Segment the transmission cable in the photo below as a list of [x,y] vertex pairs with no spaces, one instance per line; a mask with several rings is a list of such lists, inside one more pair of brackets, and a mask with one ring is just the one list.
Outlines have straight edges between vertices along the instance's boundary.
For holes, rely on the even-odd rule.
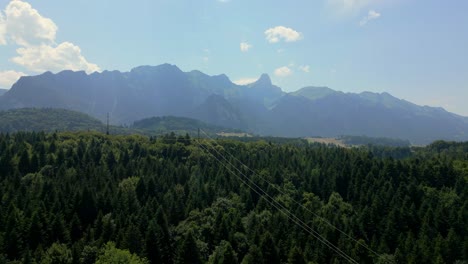
[[242,181],[246,185],[256,193],[261,196],[266,196],[270,199],[265,199],[268,203],[278,210],[296,224],[322,243],[331,249],[336,253],[346,260],[351,263],[359,263],[348,255],[322,236],[316,231],[310,227],[280,203],[272,197],[265,191],[231,163],[221,154],[212,146],[208,144],[212,148],[221,156],[225,159],[228,164],[236,170],[246,179],[254,186],[260,190],[263,194],[259,193],[259,191],[254,188],[250,185],[241,177],[234,172],[225,164],[217,157],[201,144],[198,141],[197,143],[200,147],[207,152],[220,163],[223,167]]
[[[381,254],[380,254],[369,247],[365,244],[355,239],[339,228],[330,223],[328,220],[318,215],[294,199],[292,199],[294,203],[301,207],[303,209],[310,213],[323,222],[348,238],[369,251],[379,257],[381,257]],[[259,177],[282,194],[287,195],[283,190],[268,180],[257,173],[229,152],[225,151],[229,156],[238,162],[245,167],[251,172],[255,175]],[[200,129],[207,137],[215,142],[217,142],[204,131]],[[222,156],[216,149],[215,150],[218,154]]]

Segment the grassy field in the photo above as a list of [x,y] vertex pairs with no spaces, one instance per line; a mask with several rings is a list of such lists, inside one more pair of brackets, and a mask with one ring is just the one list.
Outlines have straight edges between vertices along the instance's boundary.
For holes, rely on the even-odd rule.
[[348,147],[342,140],[334,138],[324,138],[311,137],[305,139],[310,143],[315,143],[330,144],[342,147]]
[[219,136],[226,137],[251,137],[253,136],[247,133],[242,133],[226,132],[221,132],[216,134]]

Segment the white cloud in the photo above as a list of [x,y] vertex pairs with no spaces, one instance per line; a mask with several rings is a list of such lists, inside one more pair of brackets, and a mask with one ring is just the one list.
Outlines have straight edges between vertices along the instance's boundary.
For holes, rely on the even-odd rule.
[[307,73],[311,72],[310,71],[310,66],[308,65],[301,65],[303,66],[299,66],[299,69],[304,72]]
[[253,83],[257,81],[258,80],[258,76],[257,78],[242,78],[234,81],[232,82],[238,85],[245,85]]
[[252,46],[252,45],[246,42],[241,42],[240,45],[240,49],[242,52],[246,52],[253,47]]
[[4,18],[0,10],[0,45],[5,45],[7,44],[6,39],[6,26]]
[[381,16],[381,14],[373,10],[370,10],[367,15],[367,16],[362,19],[359,24],[362,26],[366,25],[369,21],[377,19]]
[[56,35],[58,27],[51,19],[44,17],[28,3],[20,0],[11,0],[2,13],[0,10],[0,45],[16,45],[21,47],[16,49],[18,56],[11,58],[13,62],[35,72],[69,70],[84,70],[88,73],[101,70],[97,65],[87,61],[81,53],[81,49],[75,44],[68,42],[56,43]]
[[299,40],[303,38],[302,33],[298,32],[291,28],[289,28],[282,26],[278,26],[273,28],[268,29],[263,33],[266,35],[266,39],[271,43],[276,43],[280,41],[280,40],[284,40],[286,42],[294,42]]
[[279,77],[286,77],[292,74],[292,70],[286,66],[285,66],[275,69],[274,74]]
[[19,48],[17,50],[18,56],[11,59],[14,63],[22,66],[31,71],[39,72],[48,71],[58,71],[66,69],[75,71],[80,70],[84,70],[89,73],[99,71],[99,67],[95,64],[88,62],[81,53],[81,49],[72,43],[68,42],[64,42],[55,47],[44,45]]
[[11,70],[7,71],[1,71],[0,74],[0,88],[10,88],[21,76],[25,76],[26,74],[22,72],[18,72]]
[[0,39],[3,39],[4,46],[8,42],[12,42],[22,46],[36,45],[45,43],[49,44],[55,42],[56,33],[58,29],[56,25],[51,19],[41,16],[37,10],[32,8],[31,4],[18,0],[14,0],[9,2],[4,11],[5,15],[3,19],[0,22]]

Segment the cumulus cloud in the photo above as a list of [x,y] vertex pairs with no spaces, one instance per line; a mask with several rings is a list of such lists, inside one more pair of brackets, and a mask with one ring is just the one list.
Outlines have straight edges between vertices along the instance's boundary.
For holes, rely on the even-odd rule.
[[370,10],[367,15],[367,16],[362,19],[359,24],[362,26],[366,25],[369,21],[377,19],[381,16],[381,14],[373,10]]
[[252,45],[246,42],[241,42],[240,45],[240,49],[242,52],[246,52],[253,47],[252,46]]
[[14,70],[11,70],[7,71],[0,71],[0,88],[10,88],[21,76],[25,76],[26,74],[22,72],[12,71]]
[[28,70],[38,72],[48,71],[75,70],[84,70],[88,73],[101,70],[97,65],[87,61],[81,53],[81,49],[76,45],[70,42],[56,43],[56,35],[58,28],[56,24],[50,19],[43,16],[28,3],[20,0],[11,0],[2,13],[0,10],[0,45],[16,45],[21,47],[16,50],[18,56],[12,58],[11,61],[26,68]]
[[310,71],[310,66],[308,65],[301,65],[303,66],[299,66],[299,69],[304,72],[307,73],[311,72]]
[[0,10],[0,45],[5,45],[7,44],[6,39],[6,24],[3,16]]
[[25,47],[17,49],[19,56],[12,58],[12,61],[22,66],[31,71],[39,72],[48,71],[59,71],[64,69],[73,70],[84,70],[89,73],[99,71],[99,67],[95,64],[88,62],[81,53],[81,49],[77,46],[69,42],[64,42],[55,47],[44,45],[39,46]]
[[286,27],[282,26],[278,26],[273,28],[267,29],[264,33],[268,42],[272,43],[276,43],[282,40],[286,42],[294,42],[299,40],[303,38],[302,33],[301,33],[291,28]]
[[257,81],[258,80],[258,76],[257,78],[242,78],[234,81],[232,82],[238,85],[245,85],[253,83]]
[[285,66],[275,69],[274,74],[279,77],[286,77],[292,74],[292,70],[286,66]]
[[0,21],[1,24],[0,29],[0,39],[3,39],[3,44],[10,42],[23,46],[35,45],[45,43],[53,43],[55,40],[57,29],[58,29],[56,25],[51,19],[41,16],[37,10],[33,9],[30,4],[19,0],[13,0],[8,4],[4,11],[5,16]]

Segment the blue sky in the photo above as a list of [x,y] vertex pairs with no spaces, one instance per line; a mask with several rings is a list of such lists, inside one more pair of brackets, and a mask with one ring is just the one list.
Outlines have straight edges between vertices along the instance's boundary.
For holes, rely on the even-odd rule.
[[47,70],[55,72],[66,69],[93,71],[110,70],[127,71],[139,65],[175,64],[185,71],[197,69],[211,75],[225,73],[234,81],[243,83],[254,80],[262,73],[268,73],[274,82],[286,91],[293,91],[306,86],[325,86],[346,92],[386,92],[421,105],[440,106],[450,111],[468,116],[468,28],[468,1],[410,0],[308,0],[275,1],[267,0],[144,0],[136,1],[104,0],[94,1],[86,0],[74,1],[52,0],[8,1],[0,0],[0,86],[7,88],[21,75],[35,75]]

